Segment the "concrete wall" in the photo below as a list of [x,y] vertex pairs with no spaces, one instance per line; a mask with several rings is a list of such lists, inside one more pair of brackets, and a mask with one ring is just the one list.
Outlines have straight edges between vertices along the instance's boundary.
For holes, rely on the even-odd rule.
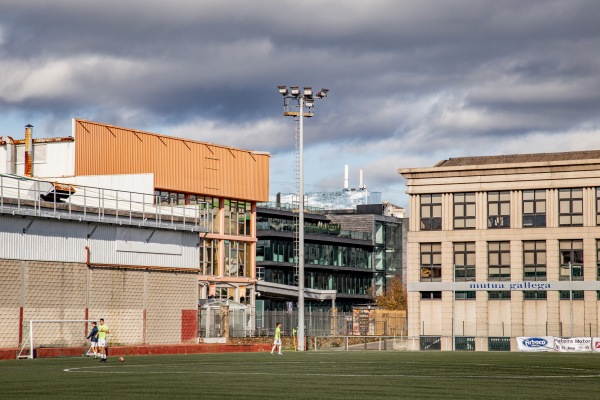
[[[28,331],[27,321],[38,319],[86,319],[97,320],[104,317],[111,331],[107,341],[111,345],[182,343],[182,326],[186,321],[181,318],[185,311],[197,310],[197,275],[193,273],[179,273],[158,271],[98,268],[88,268],[85,264],[75,263],[10,260],[0,259],[0,348],[19,346],[20,321],[26,321],[21,337],[26,338]],[[38,323],[34,329],[36,344],[81,346],[84,342],[86,326],[82,323],[62,324]]]
[[198,233],[179,231],[146,229],[113,225],[60,220],[56,219],[13,216],[0,214],[0,258],[11,259],[86,263],[86,245],[90,250],[90,261],[94,263],[140,266],[148,266],[182,268],[199,268]]

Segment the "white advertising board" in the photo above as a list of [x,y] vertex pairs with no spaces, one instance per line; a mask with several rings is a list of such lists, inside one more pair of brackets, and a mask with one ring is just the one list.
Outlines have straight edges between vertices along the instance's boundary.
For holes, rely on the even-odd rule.
[[564,352],[592,352],[592,338],[588,337],[578,337],[564,338],[554,337],[554,347],[555,351]]
[[554,350],[554,337],[548,336],[541,336],[539,337],[517,337],[517,343],[519,351],[530,352],[545,352]]

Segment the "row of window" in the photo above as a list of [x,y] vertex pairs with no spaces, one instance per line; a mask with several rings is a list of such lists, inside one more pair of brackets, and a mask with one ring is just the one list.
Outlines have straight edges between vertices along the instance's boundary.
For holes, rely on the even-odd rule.
[[[251,243],[232,241],[224,240],[224,276],[231,277],[251,277]],[[200,252],[200,264],[201,274],[206,275],[220,275],[219,262],[219,241],[215,239],[202,240]]]
[[[558,218],[559,226],[583,226],[583,188],[572,188],[570,189],[558,189]],[[522,217],[523,227],[546,227],[546,209],[547,195],[545,189],[539,190],[523,190],[522,195]],[[487,192],[487,225],[488,229],[510,228],[511,217],[510,206],[510,191],[498,191],[496,192]],[[476,229],[476,193],[453,193],[453,229]],[[442,194],[425,194],[420,196],[420,222],[421,230],[442,230]],[[596,202],[597,224],[600,225],[600,188],[596,188]]]
[[[304,230],[305,234],[326,235],[361,240],[371,240],[372,236],[370,233],[357,231],[342,230],[340,224],[336,224],[329,222],[317,221],[319,222],[305,221]],[[265,230],[287,232],[295,232],[298,228],[297,221],[289,218],[268,217],[264,216],[257,216],[257,230]]]
[[[317,265],[350,267],[367,269],[371,269],[372,265],[372,252],[366,249],[362,248],[347,246],[310,243],[305,243],[305,263]],[[257,241],[256,262],[264,261],[283,262],[294,263],[296,258],[294,243],[291,241],[277,240],[261,240]]]
[[[584,258],[583,247],[583,240],[559,240],[559,280],[584,280],[584,273],[583,262]],[[547,277],[547,260],[546,241],[541,240],[537,241],[523,241],[523,280],[534,281],[545,281]],[[487,242],[488,250],[488,273],[487,279],[491,281],[511,281],[510,242],[506,241]],[[454,281],[475,281],[476,255],[475,242],[454,242],[453,246],[454,256]],[[420,243],[420,281],[442,281],[441,252],[441,243]],[[596,240],[597,279],[600,279],[600,240]]]
[[[572,300],[584,300],[584,291],[580,290],[575,290],[571,291],[566,290],[562,291],[559,291],[559,300],[570,300],[572,295]],[[547,300],[547,291],[523,291],[523,300]],[[488,300],[510,300],[512,291],[487,291]],[[421,300],[442,300],[442,291],[421,291],[420,294]],[[472,300],[476,299],[476,291],[455,291],[455,300]],[[597,291],[597,299],[600,300],[600,291]]]
[[[209,226],[210,233],[219,233],[219,220],[218,215],[220,207],[220,203],[219,198],[208,196],[203,196],[186,193],[162,191],[155,191],[155,204],[164,206],[181,205],[194,205],[211,210],[211,222]],[[251,234],[250,224],[251,218],[251,202],[226,199],[223,201],[224,225],[224,230],[223,234],[247,236]]]
[[[370,293],[373,279],[371,275],[361,275],[315,271],[305,271],[305,288],[324,290],[335,290],[340,294],[356,294],[365,295]],[[264,276],[264,281],[287,285],[297,285],[293,271],[289,268],[265,268],[261,276]]]

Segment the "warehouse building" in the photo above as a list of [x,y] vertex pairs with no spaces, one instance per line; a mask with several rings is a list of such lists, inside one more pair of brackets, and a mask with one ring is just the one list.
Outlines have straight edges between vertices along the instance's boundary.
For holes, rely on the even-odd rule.
[[406,178],[410,204],[407,274],[409,297],[409,336],[420,337],[420,349],[516,350],[516,336],[598,336],[600,277],[600,151],[579,152],[451,158],[428,168],[399,169],[399,173]]
[[[71,135],[61,138],[33,138],[33,126],[27,125],[24,140],[15,140],[7,136],[0,137],[0,233],[4,236],[0,252],[0,319],[1,323],[0,347],[14,347],[23,337],[23,321],[50,317],[54,319],[96,319],[104,316],[113,326],[113,343],[177,343],[196,339],[198,330],[198,304],[225,299],[241,304],[253,316],[255,286],[256,202],[268,200],[269,154],[151,133],[78,119],[73,119]],[[47,293],[62,293],[48,301]]]

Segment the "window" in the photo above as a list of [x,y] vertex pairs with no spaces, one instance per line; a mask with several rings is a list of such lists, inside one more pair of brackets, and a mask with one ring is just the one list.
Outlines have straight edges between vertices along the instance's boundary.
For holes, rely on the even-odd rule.
[[440,291],[423,291],[419,293],[421,294],[421,300],[426,300],[441,299],[442,297],[442,292]]
[[219,275],[219,266],[218,259],[219,261],[218,250],[218,240],[206,239],[201,242],[200,249],[200,267],[203,275]]
[[600,240],[598,240],[596,241],[597,253],[597,280],[600,280]]
[[431,231],[434,230],[441,230],[442,204],[442,194],[430,194],[428,195],[421,195],[421,204],[420,208],[421,214],[421,230]]
[[475,229],[476,208],[475,203],[475,193],[454,193],[454,229]]
[[420,245],[421,269],[421,281],[441,281],[441,243],[423,243]]
[[501,228],[510,228],[510,191],[503,191],[501,192],[488,192],[488,228],[492,229]]
[[523,227],[546,227],[546,190],[527,190],[523,192]]
[[475,281],[475,242],[462,242],[460,243],[454,243],[454,267],[455,281]]
[[559,240],[560,258],[560,267],[559,280],[575,280],[579,281],[583,280],[583,240]]
[[583,226],[583,189],[579,188],[577,189],[559,189],[559,226]]
[[210,233],[219,233],[219,213],[220,209],[219,198],[212,197],[208,196],[196,196],[195,200],[201,210],[208,210],[210,221],[209,227]]
[[547,298],[547,292],[545,291],[523,291],[523,299],[526,300],[546,300]]
[[600,225],[600,187],[596,188],[596,224],[599,225]]
[[542,281],[546,280],[546,241],[523,241],[523,262],[524,266],[523,277],[525,281],[534,281],[538,280]]
[[250,253],[251,246],[249,243],[233,241],[225,241],[225,262],[224,260],[225,268],[225,275],[231,277],[245,277],[250,276]]
[[559,291],[559,296],[560,300],[570,300],[570,294],[572,293],[573,298],[571,299],[576,300],[584,300],[584,291],[580,290],[576,290],[570,291],[566,290],[564,291]]
[[511,291],[488,291],[488,299],[491,300],[510,300],[511,298]]
[[476,292],[474,291],[456,291],[455,294],[455,299],[458,300],[474,300],[476,297]]
[[225,228],[224,233],[230,235],[235,235],[250,236],[251,205],[249,202],[246,202],[234,200],[224,200],[224,206]]
[[506,241],[507,242],[488,242],[488,280],[499,281],[510,281],[510,242]]

